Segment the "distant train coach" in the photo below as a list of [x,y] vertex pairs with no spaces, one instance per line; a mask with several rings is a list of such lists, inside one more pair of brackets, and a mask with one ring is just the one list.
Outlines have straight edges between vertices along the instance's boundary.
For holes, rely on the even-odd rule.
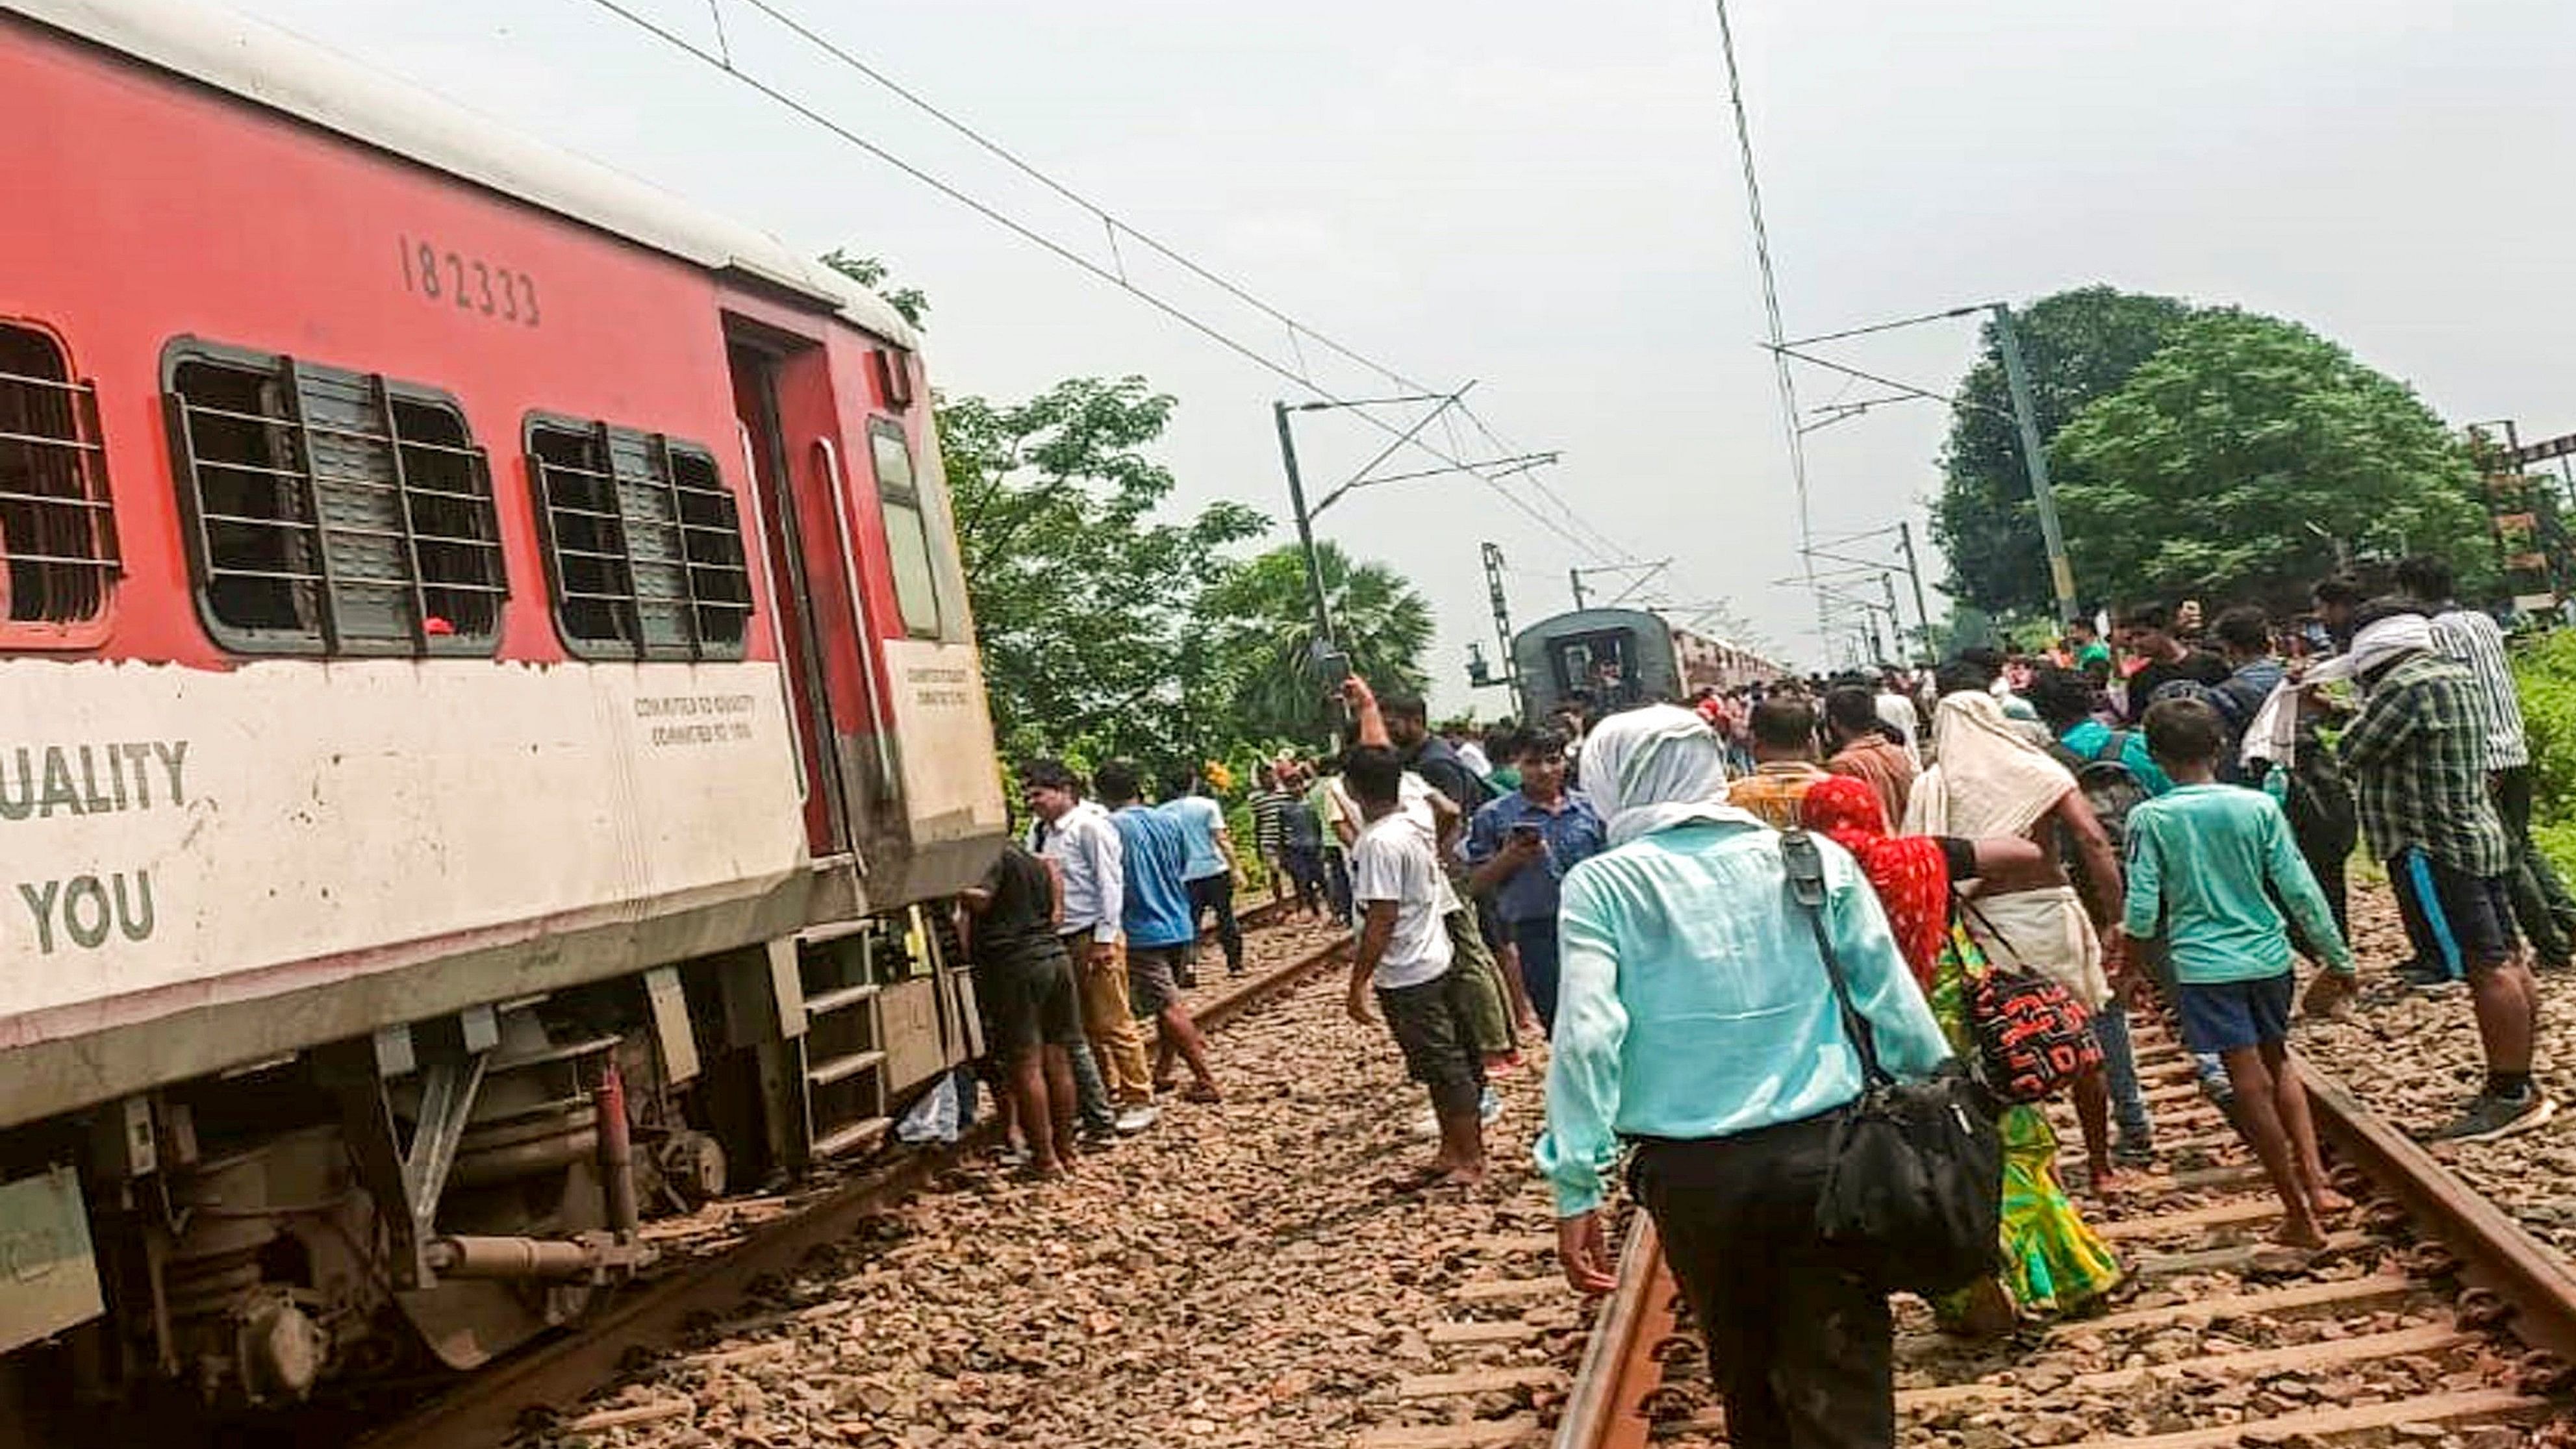
[[55,1394],[115,1399],[167,1380],[234,1404],[295,1399],[334,1377],[465,1367],[585,1308],[592,1291],[645,1259],[638,1218],[878,1143],[904,1096],[979,1048],[970,982],[922,905],[977,878],[1008,824],[916,336],[885,302],[783,247],[204,5],[133,0],[14,0],[1,12],[0,297],[0,967],[0,1374]]
[[1776,680],[1786,671],[1748,650],[1671,626],[1662,616],[1645,610],[1582,609],[1548,618],[1519,632],[1513,639],[1513,667],[1524,719],[1541,719],[1571,703],[1604,712],[1659,701],[1681,701],[1704,689],[1722,690]]

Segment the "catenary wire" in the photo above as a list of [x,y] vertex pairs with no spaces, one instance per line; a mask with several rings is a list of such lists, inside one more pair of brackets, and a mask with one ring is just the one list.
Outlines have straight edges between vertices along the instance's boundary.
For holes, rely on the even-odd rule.
[[[712,56],[696,44],[613,0],[591,2],[728,75],[998,225],[1132,295],[1234,353],[1328,401],[1345,401],[1309,377],[1297,339],[1304,337],[1399,386],[1421,392],[1436,389],[1318,330],[1121,218],[797,18],[765,0],[741,0],[810,45],[907,102],[1103,223],[1112,242],[1124,235],[1284,326],[1300,365],[1287,366],[1130,280],[1123,265],[1104,267],[865,138],[733,64],[729,52]],[[1477,479],[1542,528],[1587,555],[1611,554],[1624,560],[1635,557],[1535,480],[1528,480],[1551,500],[1572,526],[1558,524],[1482,472],[1416,438],[1408,444]],[[1401,430],[1385,420],[1363,413],[1371,425],[1394,436]],[[1477,418],[1477,426],[1491,439],[1494,431]]]

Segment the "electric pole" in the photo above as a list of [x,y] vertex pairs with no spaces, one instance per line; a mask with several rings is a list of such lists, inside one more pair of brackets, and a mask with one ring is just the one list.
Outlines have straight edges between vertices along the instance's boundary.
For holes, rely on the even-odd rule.
[[1572,593],[1574,608],[1578,612],[1584,609],[1586,605],[1583,571],[1579,568],[1569,568],[1569,577]]
[[2027,472],[2047,554],[2060,625],[2072,624],[2079,618],[2075,584],[2049,476],[2027,372],[2017,332],[2009,306],[1999,302],[1991,305]]
[[1315,545],[1294,444],[1290,420],[1290,404],[1274,401],[1275,421],[1291,505],[1310,590],[1317,639],[1320,649],[1330,651],[1335,645],[1324,578]]
[[1480,545],[1488,588],[1490,609],[1498,643],[1500,678],[1492,677],[1471,661],[1471,675],[1478,686],[1498,684],[1510,690],[1515,714],[1525,712],[1513,651],[1513,637],[1505,585],[1505,558],[1498,544],[1488,541]]
[[1921,632],[1920,643],[1925,663],[1937,662],[1922,580],[1908,521],[1900,521],[1898,527],[1900,547],[1904,557]]

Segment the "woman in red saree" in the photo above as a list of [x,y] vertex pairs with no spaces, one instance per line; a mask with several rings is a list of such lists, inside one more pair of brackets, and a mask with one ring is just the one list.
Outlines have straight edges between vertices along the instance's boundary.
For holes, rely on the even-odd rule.
[[[1952,882],[1992,871],[2030,867],[2041,859],[2040,847],[2019,835],[1976,840],[1951,837],[1890,835],[1875,791],[1856,777],[1834,777],[1811,786],[1803,802],[1803,824],[1849,850],[1878,894],[1899,948],[1955,1050],[1971,1054],[1966,1004],[1972,978],[1985,971],[1984,958],[1956,922]],[[2005,1147],[2001,1278],[1997,1284],[1973,1286],[1934,1305],[1945,1329],[1990,1333],[2006,1331],[2015,1317],[2069,1312],[2115,1287],[2121,1274],[2116,1258],[2076,1211],[2053,1174],[2058,1142],[2039,1106],[2018,1103],[2003,1114],[2000,1125]]]

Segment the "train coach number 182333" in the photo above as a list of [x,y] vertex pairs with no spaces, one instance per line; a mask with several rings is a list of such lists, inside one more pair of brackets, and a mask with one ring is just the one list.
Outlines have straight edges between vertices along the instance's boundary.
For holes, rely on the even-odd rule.
[[536,284],[530,274],[405,235],[399,245],[405,289],[425,300],[532,327],[540,325],[541,313]]

